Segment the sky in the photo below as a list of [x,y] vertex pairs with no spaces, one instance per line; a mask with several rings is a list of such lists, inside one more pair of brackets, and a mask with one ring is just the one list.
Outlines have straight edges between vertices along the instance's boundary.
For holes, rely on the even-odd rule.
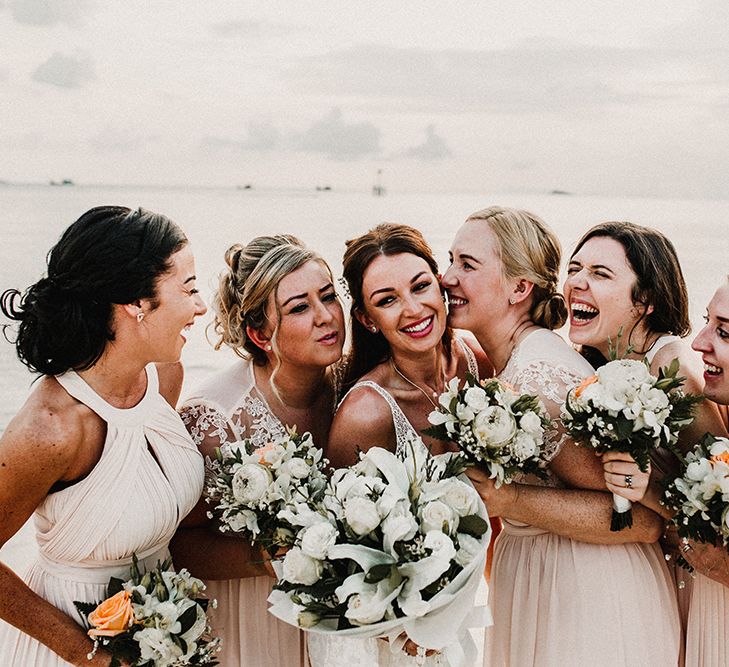
[[729,4],[724,0],[666,0],[453,1],[369,0],[365,2],[303,0],[283,2],[160,0],[0,0],[0,181],[43,182],[68,178],[82,184],[177,185],[278,188],[329,186],[339,189],[369,190],[381,169],[383,185],[401,191],[548,192],[555,189],[584,194],[729,199]]

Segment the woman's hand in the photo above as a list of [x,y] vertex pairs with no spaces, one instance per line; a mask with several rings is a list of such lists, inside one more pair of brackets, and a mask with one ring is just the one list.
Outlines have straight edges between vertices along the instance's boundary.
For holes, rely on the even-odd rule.
[[607,489],[613,493],[636,503],[642,500],[648,487],[650,479],[650,464],[646,472],[642,472],[631,455],[627,453],[611,451],[602,454],[602,458],[605,482]]
[[474,487],[486,505],[489,516],[509,517],[508,509],[518,501],[518,484],[514,483],[506,484],[502,484],[497,490],[494,480],[483,470],[478,467],[471,467],[466,470],[466,474],[471,481]]

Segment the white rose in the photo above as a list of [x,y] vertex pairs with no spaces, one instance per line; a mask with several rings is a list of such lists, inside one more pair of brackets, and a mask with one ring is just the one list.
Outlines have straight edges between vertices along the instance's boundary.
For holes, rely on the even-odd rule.
[[479,505],[479,497],[473,486],[455,478],[448,478],[442,481],[443,491],[441,498],[445,504],[449,506],[457,515],[462,517],[471,515],[477,512]]
[[480,555],[483,549],[480,541],[470,535],[464,533],[460,533],[457,535],[459,546],[459,548],[455,556],[456,562],[463,567],[465,567],[475,558]]
[[265,495],[273,480],[272,475],[268,467],[259,464],[249,463],[240,467],[233,477],[232,484],[232,490],[235,500],[243,504],[254,504],[260,501]]
[[140,656],[141,662],[152,662],[157,667],[166,667],[174,663],[177,659],[183,655],[182,649],[172,642],[166,632],[158,628],[152,627],[136,632],[133,636],[134,640],[138,642],[141,654]]
[[471,387],[465,391],[464,397],[465,403],[475,412],[479,412],[485,409],[489,404],[489,400],[485,391],[480,387]]
[[352,624],[360,626],[374,623],[380,621],[387,611],[387,607],[382,604],[376,590],[368,590],[353,595],[349,597],[345,614]]
[[301,458],[295,457],[286,462],[281,468],[285,468],[287,473],[291,475],[291,477],[298,479],[303,479],[309,476],[310,472],[310,466]]
[[709,451],[710,456],[714,457],[719,456],[725,453],[729,453],[729,440],[725,438],[719,438],[710,446]]
[[323,569],[323,565],[321,561],[304,554],[299,547],[294,547],[286,553],[283,562],[283,578],[290,583],[306,585],[312,585],[320,579]]
[[706,459],[702,458],[697,461],[694,461],[688,464],[685,473],[685,477],[690,480],[700,482],[710,475],[711,471],[711,463]]
[[360,535],[364,535],[369,533],[379,525],[381,519],[375,503],[369,499],[359,496],[350,497],[346,502],[345,509],[345,518],[348,524],[355,534]]
[[[421,526],[421,532],[426,533],[430,531],[435,531],[452,532],[457,526],[458,518],[447,504],[439,500],[435,500],[426,504],[420,508]],[[446,523],[448,528],[443,527]]]
[[430,549],[434,555],[440,559],[449,561],[455,558],[456,552],[455,546],[452,539],[447,535],[440,531],[436,530],[432,530],[427,533],[423,543],[424,547]]
[[519,462],[524,461],[536,455],[538,450],[536,441],[533,436],[526,432],[518,432],[514,438],[512,445],[512,450],[515,457]]
[[486,446],[495,448],[510,440],[514,435],[516,431],[516,422],[510,413],[504,408],[497,406],[490,406],[476,416],[472,427],[474,434],[481,444]]
[[301,550],[305,555],[322,560],[326,558],[329,547],[335,544],[338,532],[334,526],[327,522],[322,522],[313,525],[305,529],[302,534],[301,541]]
[[534,411],[529,411],[522,415],[519,421],[519,425],[522,430],[534,436],[542,436],[543,432],[543,426],[540,418]]
[[394,556],[396,555],[394,551],[394,544],[399,541],[406,541],[412,539],[418,531],[418,524],[412,513],[403,511],[402,513],[398,512],[389,515],[382,523],[384,551]]

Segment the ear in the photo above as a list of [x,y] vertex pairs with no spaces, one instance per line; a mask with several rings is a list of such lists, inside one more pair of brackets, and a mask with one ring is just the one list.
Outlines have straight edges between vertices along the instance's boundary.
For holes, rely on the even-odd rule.
[[377,329],[376,325],[370,317],[363,311],[357,308],[354,312],[355,317],[366,329],[372,333],[377,333],[372,331],[373,327]]
[[122,304],[121,307],[122,311],[131,318],[141,322],[144,317],[144,308],[142,302],[139,300],[135,301],[135,302],[127,304]]
[[258,347],[265,352],[271,351],[271,347],[270,338],[268,337],[262,332],[247,325],[246,328],[246,336]]
[[522,278],[515,283],[513,290],[509,297],[509,302],[513,304],[522,302],[528,298],[532,292],[535,283]]

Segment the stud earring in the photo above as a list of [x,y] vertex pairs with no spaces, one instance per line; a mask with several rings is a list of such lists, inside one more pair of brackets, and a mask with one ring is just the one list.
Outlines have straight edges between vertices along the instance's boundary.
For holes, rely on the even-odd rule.
[[378,330],[376,326],[372,326],[371,328],[370,326],[370,331],[374,334],[376,334]]
[[514,305],[515,303],[515,299],[512,295],[510,298],[509,296],[509,303],[510,305]]
[[141,322],[143,320],[144,316],[144,312],[140,309],[137,314],[136,319],[137,317],[137,322]]
[[266,351],[272,351],[272,345],[268,344],[265,348]]

